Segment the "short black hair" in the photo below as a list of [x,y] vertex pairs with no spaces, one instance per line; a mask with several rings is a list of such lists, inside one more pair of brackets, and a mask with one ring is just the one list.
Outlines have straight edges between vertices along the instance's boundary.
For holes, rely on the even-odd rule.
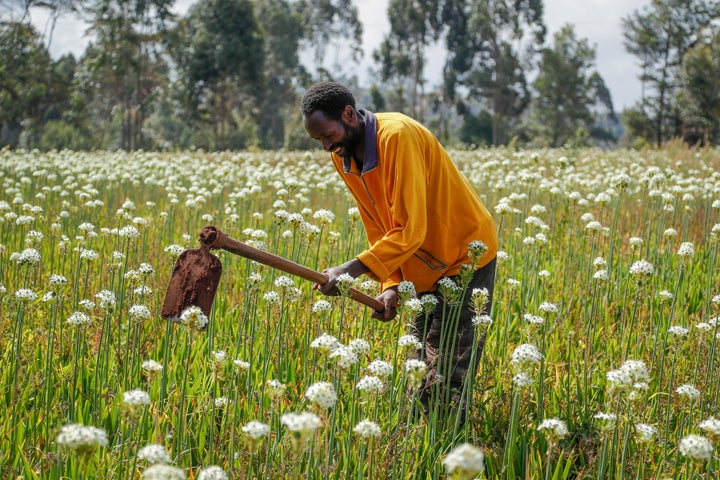
[[345,107],[349,105],[355,108],[356,104],[353,94],[344,86],[338,83],[332,82],[322,82],[314,85],[304,94],[301,105],[303,117],[308,117],[317,111],[321,111],[325,116],[332,120],[339,120]]

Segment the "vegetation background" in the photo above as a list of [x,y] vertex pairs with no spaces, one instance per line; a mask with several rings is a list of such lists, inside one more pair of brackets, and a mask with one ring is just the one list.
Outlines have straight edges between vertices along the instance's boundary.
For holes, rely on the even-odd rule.
[[[209,150],[244,149],[301,149],[313,146],[300,125],[296,107],[304,89],[315,81],[332,79],[346,83],[358,93],[360,103],[371,109],[403,111],[428,125],[446,145],[461,147],[516,144],[531,146],[626,146],[659,145],[676,136],[692,144],[717,143],[720,100],[720,39],[718,35],[719,3],[715,0],[656,0],[622,19],[625,48],[641,66],[642,95],[637,103],[617,113],[601,72],[597,72],[595,48],[570,24],[547,39],[542,0],[513,1],[505,0],[390,0],[387,8],[390,30],[372,56],[377,82],[361,84],[352,66],[360,59],[362,26],[353,0],[198,0],[181,16],[172,13],[175,0],[0,0],[0,145],[42,149]],[[83,17],[92,40],[82,55],[52,59],[48,52],[54,26],[70,13]],[[439,45],[445,52],[441,86],[427,84],[427,51]],[[47,9],[50,17],[50,35],[41,35],[30,23],[30,9]],[[303,66],[302,57],[315,58],[315,65],[333,65],[329,68]]]

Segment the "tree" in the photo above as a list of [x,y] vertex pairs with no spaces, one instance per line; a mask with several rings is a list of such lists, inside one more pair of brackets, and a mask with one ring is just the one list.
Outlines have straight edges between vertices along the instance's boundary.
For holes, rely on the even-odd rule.
[[[445,91],[449,98],[455,98],[459,87],[467,87],[470,97],[483,97],[492,116],[492,143],[496,145],[506,143],[512,135],[522,113],[530,102],[525,72],[528,66],[526,62],[533,53],[533,44],[543,44],[546,29],[542,20],[543,8],[542,0],[489,0],[480,2],[468,0],[446,0],[443,9],[443,23],[448,25],[446,40],[448,55],[445,71]],[[531,38],[528,44],[522,45],[527,35]]]
[[679,71],[683,57],[689,48],[697,41],[699,32],[720,16],[720,4],[715,0],[652,0],[651,4],[623,19],[624,44],[627,51],[640,59],[642,70],[643,96],[637,109],[649,118],[652,127],[649,140],[654,141],[658,146],[671,137],[680,134],[678,127],[680,123],[678,107],[674,100],[679,83]]
[[[299,0],[294,5],[295,10],[301,17],[304,28],[302,46],[314,53],[314,62],[318,67],[315,73],[320,73],[330,67],[336,73],[335,77],[341,76],[344,72],[344,67],[348,65],[348,59],[356,62],[363,56],[362,43],[362,25],[359,20],[357,8],[353,4],[353,0]],[[332,59],[328,58],[328,50],[336,54]],[[327,47],[331,44],[332,48]]]
[[405,110],[405,86],[409,88],[409,104],[412,116],[422,121],[424,116],[421,99],[424,95],[425,50],[432,43],[437,40],[441,32],[440,0],[390,0],[387,10],[390,24],[390,30],[378,49],[373,54],[374,60],[381,65],[380,74],[383,81],[387,82],[392,80],[395,86],[396,109]]
[[706,145],[712,140],[717,141],[719,132],[720,120],[720,31],[713,34],[709,30],[686,53],[683,60],[680,74],[682,85],[677,98],[683,120],[683,137],[690,141],[699,141]]
[[578,39],[571,25],[566,25],[555,34],[552,47],[542,50],[538,76],[535,82],[537,94],[534,104],[534,110],[539,130],[553,147],[561,146],[573,138],[578,127],[591,131],[593,118],[590,107],[595,100],[590,96],[591,86],[591,70],[595,61],[595,52],[586,39]]
[[142,125],[151,112],[152,97],[166,81],[167,68],[161,56],[162,51],[160,41],[172,18],[170,8],[174,0],[88,0],[89,32],[97,38],[87,49],[83,69],[88,81],[83,84],[89,107],[94,110],[94,117],[110,131],[120,128],[116,146],[124,149],[131,150],[143,147]]
[[[303,26],[303,18],[300,12],[294,10],[286,0],[269,0],[256,3],[255,12],[264,36],[265,67],[263,71],[263,82],[264,86],[260,101],[258,128],[259,143],[262,148],[280,148],[288,144],[286,123],[296,130],[301,129],[298,136],[304,140],[307,136],[299,122],[299,109],[297,105],[296,90],[298,85],[307,82],[308,74],[300,63],[299,46],[305,32]],[[297,124],[287,120],[297,118]]]
[[257,106],[257,95],[262,89],[264,58],[263,36],[253,10],[253,4],[248,0],[207,0],[194,5],[179,26],[180,41],[176,51],[176,59],[185,90],[185,99],[193,122],[197,127],[208,123],[212,129],[212,142],[203,147],[221,149],[242,148],[255,141],[244,135],[238,137],[242,124],[250,119]]
[[49,119],[61,116],[70,81],[59,68],[62,64],[53,62],[33,27],[26,23],[2,22],[0,26],[0,145],[18,145],[22,137],[26,147],[34,147],[40,137],[43,125]]

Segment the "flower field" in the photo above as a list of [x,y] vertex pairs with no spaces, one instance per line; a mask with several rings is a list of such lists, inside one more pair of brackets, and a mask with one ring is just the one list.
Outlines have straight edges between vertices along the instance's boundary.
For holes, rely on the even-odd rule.
[[[452,152],[452,156],[494,214],[501,245],[491,318],[477,318],[477,335],[487,335],[478,375],[474,377],[467,424],[444,424],[414,415],[412,387],[425,367],[407,358],[417,339],[407,337],[406,325],[423,312],[422,299],[407,298],[396,321],[384,323],[371,319],[368,309],[346,297],[321,297],[309,283],[226,252],[215,252],[224,268],[211,316],[188,310],[180,323],[165,321],[159,314],[174,262],[184,249],[198,247],[198,232],[213,223],[232,237],[318,270],[346,261],[367,247],[358,212],[324,152],[202,153],[105,153],[0,151],[0,376],[0,478],[86,479],[286,479],[582,478],[605,479],[718,478],[720,443],[720,271],[720,152],[671,145],[660,151],[541,150],[525,151],[502,149]],[[377,284],[362,276],[355,288],[377,295]]]

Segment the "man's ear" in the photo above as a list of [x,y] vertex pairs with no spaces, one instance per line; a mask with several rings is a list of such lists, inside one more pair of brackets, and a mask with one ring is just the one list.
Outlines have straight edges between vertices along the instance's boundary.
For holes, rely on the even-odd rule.
[[343,119],[347,122],[345,123],[355,122],[357,121],[355,111],[353,107],[349,105],[347,105],[344,110],[343,113]]

